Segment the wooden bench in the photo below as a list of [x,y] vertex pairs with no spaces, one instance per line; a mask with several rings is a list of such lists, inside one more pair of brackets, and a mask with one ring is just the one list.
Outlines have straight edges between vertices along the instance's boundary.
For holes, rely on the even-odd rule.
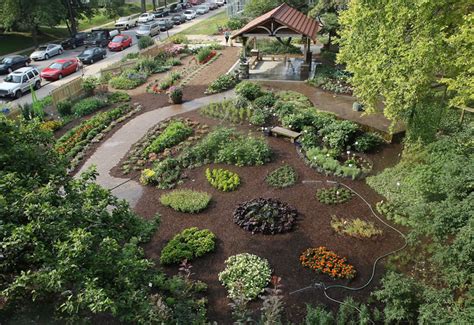
[[255,69],[257,64],[258,64],[259,59],[258,56],[255,56],[250,58],[250,63],[249,61],[251,69]]
[[291,142],[293,142],[302,134],[285,128],[279,127],[275,127],[271,129],[271,133],[275,136],[282,135],[280,136],[284,136],[290,138]]

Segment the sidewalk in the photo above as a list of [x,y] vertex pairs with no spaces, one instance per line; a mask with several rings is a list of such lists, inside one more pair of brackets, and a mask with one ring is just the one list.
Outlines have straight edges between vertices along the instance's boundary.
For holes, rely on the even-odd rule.
[[112,192],[115,196],[128,201],[132,208],[134,207],[142,195],[143,189],[139,182],[132,180],[127,181],[127,179],[114,177],[109,174],[111,169],[119,164],[120,161],[135,143],[144,136],[149,129],[158,123],[168,118],[197,109],[212,102],[220,101],[233,96],[234,92],[231,90],[226,92],[204,97],[189,101],[179,105],[172,105],[156,109],[137,116],[124,125],[114,134],[110,138],[100,145],[91,157],[84,164],[77,174],[78,176],[88,168],[95,165],[96,169],[99,174],[95,182],[107,189],[113,189]]

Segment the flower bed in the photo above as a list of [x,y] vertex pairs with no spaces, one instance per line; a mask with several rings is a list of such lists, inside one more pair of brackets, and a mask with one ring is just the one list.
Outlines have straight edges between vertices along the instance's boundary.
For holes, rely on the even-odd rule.
[[269,173],[265,179],[265,180],[270,186],[278,188],[283,188],[291,186],[295,184],[297,180],[297,176],[296,172],[293,167],[288,165],[284,165]]
[[234,222],[244,229],[253,233],[274,234],[287,232],[291,230],[296,220],[297,214],[297,210],[291,207],[287,204],[271,198],[257,198],[238,205],[233,214]]
[[160,203],[173,209],[180,212],[189,213],[196,213],[200,212],[205,209],[208,205],[212,197],[208,193],[189,190],[185,189],[177,190],[167,193],[163,194],[160,198]]
[[198,257],[205,255],[206,253],[214,251],[215,247],[215,241],[216,237],[210,230],[206,229],[200,230],[196,227],[192,227],[184,230],[173,237],[173,239],[168,242],[162,250],[160,256],[160,264],[170,264],[179,263],[185,260],[190,261]]
[[219,273],[219,281],[228,289],[228,297],[232,299],[243,299],[249,301],[258,297],[263,291],[270,281],[272,272],[269,264],[267,260],[255,255],[247,253],[243,253],[229,257],[225,262],[226,266],[225,270]]
[[213,169],[207,168],[205,172],[206,177],[209,183],[214,187],[224,192],[233,191],[239,186],[240,182],[240,178],[238,174],[221,168],[217,169]]
[[222,92],[231,89],[236,86],[239,82],[239,78],[236,75],[232,74],[223,74],[225,75],[221,75],[209,85],[205,93],[208,94],[213,94]]
[[157,154],[163,151],[164,149],[172,147],[188,138],[193,132],[193,129],[181,120],[175,120],[171,121],[161,134],[157,137],[144,149],[143,154],[147,156],[153,153]]
[[344,188],[336,187],[332,187],[330,188],[317,190],[316,195],[317,198],[319,202],[330,205],[331,204],[339,204],[344,203],[348,201],[352,198],[353,194],[350,190]]
[[327,248],[322,246],[315,248],[310,248],[306,250],[301,254],[300,259],[301,264],[306,268],[308,268],[316,272],[326,274],[333,278],[350,279],[354,278],[356,275],[356,271],[354,267],[346,262],[346,258],[338,256],[336,253],[326,249]]
[[90,119],[83,122],[79,125],[69,131],[60,138],[58,140],[55,146],[56,151],[67,158],[71,163],[71,168],[74,168],[82,158],[84,152],[90,143],[100,141],[106,133],[112,129],[117,124],[136,113],[139,109],[137,108],[133,109],[130,105],[126,104],[108,111],[100,113],[94,116]]
[[335,216],[332,216],[331,221],[331,226],[336,232],[336,233],[362,239],[363,238],[371,238],[382,235],[383,231],[375,226],[373,222],[369,222],[362,220],[358,218],[352,219],[339,218]]

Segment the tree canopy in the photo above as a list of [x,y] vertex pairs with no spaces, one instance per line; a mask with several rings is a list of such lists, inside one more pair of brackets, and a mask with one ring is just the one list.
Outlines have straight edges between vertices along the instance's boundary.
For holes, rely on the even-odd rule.
[[[379,111],[382,101],[384,114],[393,121],[405,121],[408,125],[409,131],[413,131],[426,125],[426,115],[439,114],[439,109],[433,108],[457,96],[456,102],[464,102],[468,93],[472,94],[472,63],[472,37],[472,18],[470,12],[474,3],[472,0],[467,1],[447,0],[432,1],[416,0],[412,1],[394,0],[383,1],[351,0],[347,9],[341,14],[339,22],[342,26],[340,33],[340,53],[338,57],[339,62],[346,64],[347,70],[353,74],[351,81],[356,96],[365,104],[368,111]],[[446,92],[445,82],[449,85],[450,92]],[[438,119],[434,118],[429,121],[435,124]]]

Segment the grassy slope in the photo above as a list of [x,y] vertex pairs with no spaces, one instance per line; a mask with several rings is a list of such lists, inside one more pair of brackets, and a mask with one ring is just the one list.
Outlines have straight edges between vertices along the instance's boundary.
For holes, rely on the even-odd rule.
[[228,21],[228,17],[225,11],[206,19],[193,26],[182,31],[180,34],[189,35],[212,35],[217,33],[219,26],[224,27]]

